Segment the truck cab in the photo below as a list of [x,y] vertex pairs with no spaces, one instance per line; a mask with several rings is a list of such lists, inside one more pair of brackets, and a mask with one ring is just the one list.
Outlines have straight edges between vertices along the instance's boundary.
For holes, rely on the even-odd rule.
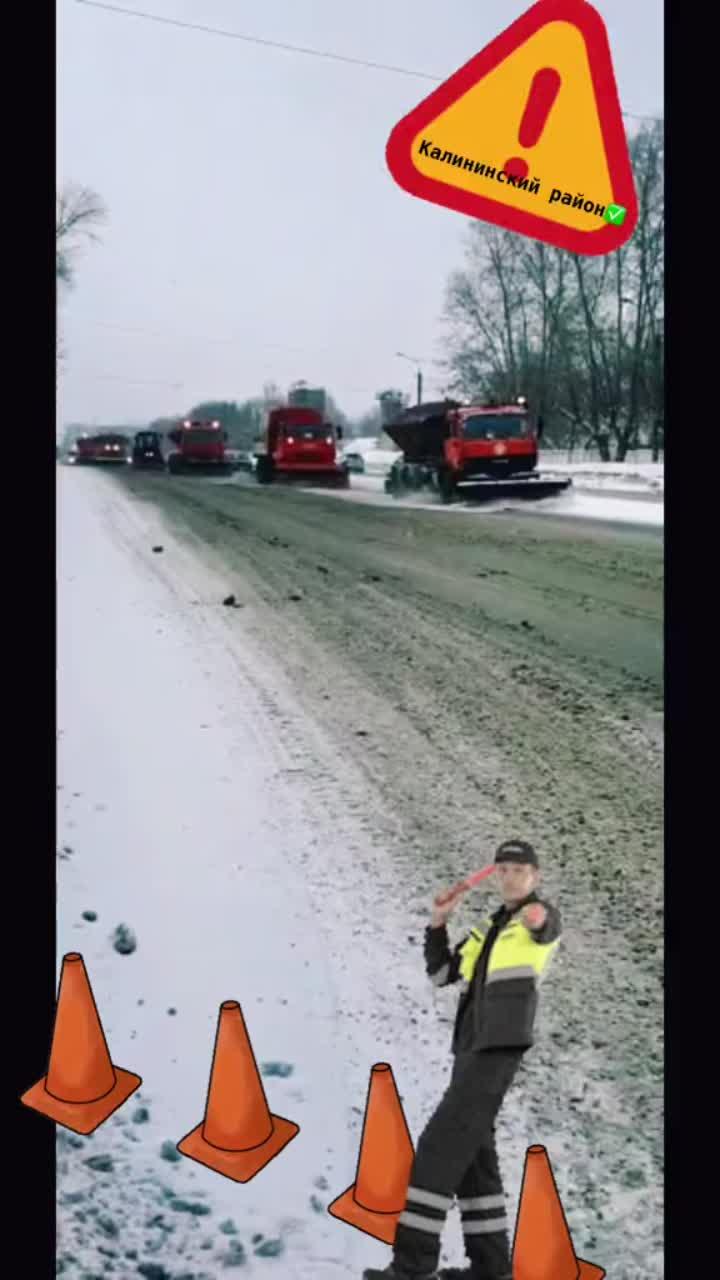
[[139,469],[145,468],[154,469],[164,468],[165,462],[161,444],[161,437],[159,432],[152,430],[144,430],[136,433],[133,440],[131,461],[134,468]]
[[185,419],[176,429],[169,433],[169,438],[176,447],[168,461],[168,469],[175,474],[185,470],[228,470],[229,466],[226,458],[225,447],[227,436],[218,420],[207,421]]
[[77,443],[76,464],[113,464],[126,463],[128,459],[128,439],[125,435],[115,432],[102,432],[89,436],[83,436],[78,439]]
[[444,446],[445,459],[459,480],[477,475],[506,476],[532,472],[537,465],[539,430],[540,424],[532,421],[526,403],[522,401],[515,404],[499,404],[491,403],[463,406],[452,409],[448,415],[448,431]]
[[317,479],[347,484],[348,471],[338,460],[338,443],[342,438],[342,429],[329,424],[321,411],[315,408],[285,405],[272,408],[268,412],[262,449],[258,457],[256,473],[259,483],[269,483],[277,479]]

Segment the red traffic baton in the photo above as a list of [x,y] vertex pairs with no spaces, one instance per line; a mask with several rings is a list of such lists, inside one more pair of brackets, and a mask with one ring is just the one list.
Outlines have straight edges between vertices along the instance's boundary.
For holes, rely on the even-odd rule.
[[483,869],[473,873],[464,880],[457,883],[444,895],[440,901],[441,905],[462,892],[465,892],[474,887],[495,871],[495,863]]
[[469,889],[474,887],[494,872],[496,868],[496,864],[491,864],[483,869],[472,874],[463,882],[463,886]]

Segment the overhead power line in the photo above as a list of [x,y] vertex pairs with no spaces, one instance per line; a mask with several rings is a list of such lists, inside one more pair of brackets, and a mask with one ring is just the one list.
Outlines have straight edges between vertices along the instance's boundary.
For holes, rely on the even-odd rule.
[[[112,13],[183,29],[235,40],[259,46],[352,65],[367,69],[383,71],[421,79],[441,84],[447,77],[398,66],[368,60],[249,35],[238,32],[164,16],[145,11],[131,9],[97,0],[75,0],[79,4]],[[624,117],[633,119],[659,121],[662,117],[622,111]]]
[[[234,345],[241,347],[249,341],[255,342],[255,334],[234,335],[222,337],[207,335],[194,335],[162,330],[157,330],[91,319],[80,323],[91,324],[97,327],[135,336],[144,336],[173,341],[190,342],[205,346],[216,345]],[[265,348],[274,349],[299,355],[317,354],[330,352],[332,348],[310,348],[291,346],[280,343],[262,341],[255,344]]]
[[119,382],[129,384],[147,386],[163,386],[175,390],[181,390],[185,383],[162,380],[151,380],[128,377],[124,375],[106,374],[90,374],[81,370],[71,369],[66,371],[74,376],[81,377],[86,380],[107,381]]
[[[189,342],[199,347],[216,346],[235,346],[241,349],[248,343],[249,335],[234,335],[221,337],[212,335],[194,335],[165,330],[152,329],[138,326],[90,318],[76,322],[82,327],[90,326],[139,338],[152,337],[168,342]],[[254,333],[250,339],[259,347],[274,350],[296,356],[313,357],[333,354],[335,349],[331,347],[297,347],[281,343],[262,341],[256,343]],[[420,362],[425,367],[443,364],[440,360],[431,357],[427,357]]]

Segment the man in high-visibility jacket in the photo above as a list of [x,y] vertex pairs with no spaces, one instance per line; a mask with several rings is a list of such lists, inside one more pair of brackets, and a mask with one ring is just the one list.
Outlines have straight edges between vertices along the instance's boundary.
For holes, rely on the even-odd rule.
[[[366,1269],[363,1280],[429,1280],[464,1276],[469,1280],[512,1280],[508,1224],[494,1133],[496,1117],[525,1052],[532,1046],[539,984],[559,943],[561,924],[557,908],[538,897],[539,865],[535,850],[524,841],[510,840],[498,847],[495,872],[503,901],[499,909],[451,951],[446,922],[467,888],[467,884],[436,896],[424,944],[427,973],[437,987],[463,980],[465,986],[459,1003],[452,1044],[454,1063],[449,1087],[418,1141],[404,1212],[400,1215],[391,1265],[383,1270]],[[469,1269],[438,1271],[442,1229],[456,1195],[458,1200]]]

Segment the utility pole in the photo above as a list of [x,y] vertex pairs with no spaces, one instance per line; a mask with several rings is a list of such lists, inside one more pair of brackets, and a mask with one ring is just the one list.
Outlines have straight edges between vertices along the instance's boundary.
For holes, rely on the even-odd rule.
[[401,358],[408,361],[416,366],[416,384],[417,404],[422,404],[423,375],[422,373],[421,362],[418,358],[410,356],[400,352],[396,352],[396,357]]

